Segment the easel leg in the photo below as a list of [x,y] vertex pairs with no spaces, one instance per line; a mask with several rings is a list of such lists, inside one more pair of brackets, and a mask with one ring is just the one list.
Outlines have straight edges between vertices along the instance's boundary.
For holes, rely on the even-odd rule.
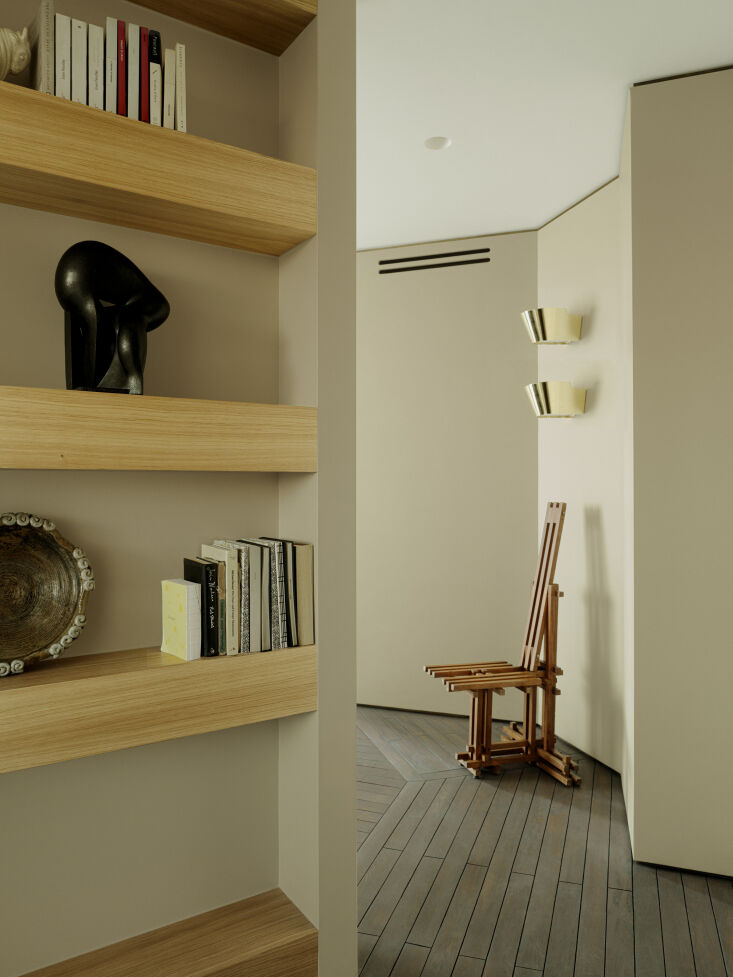
[[548,615],[545,645],[546,655],[545,680],[543,686],[543,720],[542,724],[543,740],[543,749],[548,752],[553,752],[555,748],[555,699],[554,690],[556,683],[557,649],[558,606],[559,596],[559,587],[554,584],[549,587],[548,602]]

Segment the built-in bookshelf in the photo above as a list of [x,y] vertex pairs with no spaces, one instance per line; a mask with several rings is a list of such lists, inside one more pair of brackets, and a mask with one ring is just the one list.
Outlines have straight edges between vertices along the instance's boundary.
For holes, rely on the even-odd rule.
[[192,135],[150,125],[0,81],[0,200],[7,203],[276,256],[316,234],[316,173],[312,169]]
[[258,654],[219,657],[186,662],[151,648],[68,658],[41,664],[28,672],[0,682],[0,774],[152,743],[315,711],[317,707],[317,646],[306,646]]
[[317,977],[318,932],[278,888],[253,897],[170,925],[33,972],[24,977],[131,977],[231,977],[235,974],[247,974],[259,977]]
[[[0,771],[30,771],[7,782],[56,775],[32,768],[269,720],[285,719],[264,757],[279,768],[278,800],[265,799],[266,819],[278,826],[280,844],[273,857],[280,870],[266,884],[279,884],[314,920],[319,909],[334,919],[350,901],[351,861],[337,827],[345,822],[333,787],[334,804],[317,804],[331,777],[342,777],[349,760],[318,765],[324,734],[318,717],[318,649],[311,646],[182,662],[149,647],[59,659],[0,682]],[[312,169],[181,132],[166,130],[0,82],[0,202],[278,257],[316,234],[316,172]],[[22,469],[298,472],[316,472],[316,408],[0,387],[0,467]],[[270,494],[273,528],[316,541],[317,514],[333,558],[333,539],[349,538],[349,519],[329,500],[345,495],[341,461],[350,448],[349,396],[333,390],[350,353],[339,345],[352,327],[348,295],[338,291],[350,277],[335,258],[352,253],[339,215],[353,212],[348,172],[343,180],[332,172],[322,199],[331,223],[318,258],[310,246],[280,263],[285,292],[303,298],[281,311],[280,395],[319,403],[321,387],[332,419],[325,461],[331,464],[326,478],[243,479],[242,511],[246,513],[249,483]],[[317,973],[317,930],[276,890],[33,972],[33,977],[168,975],[207,973],[210,977],[234,973],[311,977]],[[286,150],[292,158],[341,160],[352,109],[327,102],[323,94],[346,91],[341,79],[350,77],[353,30],[337,7],[330,9],[328,30],[319,30],[318,51],[323,53],[316,99],[315,37],[306,37],[284,73],[280,91],[282,124],[295,104],[297,120],[309,119]],[[144,6],[272,53],[281,53],[316,15],[316,0],[149,0]],[[336,666],[322,690],[323,703],[343,700],[350,673],[348,627],[343,641],[333,622],[323,642]],[[80,926],[73,949],[52,953],[59,941],[52,934],[43,963],[116,938],[117,933],[97,939],[89,926]],[[330,750],[348,743],[352,728],[324,710]],[[339,920],[322,943],[341,961],[337,948],[352,941],[354,927]],[[102,762],[76,766],[86,776],[103,778],[116,761],[111,756]],[[307,143],[316,130],[311,104],[329,107],[319,115],[317,155]],[[332,358],[316,380],[318,343]],[[333,838],[329,859],[318,851],[320,835]],[[64,485],[94,476],[49,474]],[[327,561],[348,579],[348,557]],[[331,578],[320,589],[339,611]],[[136,933],[152,924],[122,924],[118,934]],[[270,846],[255,830],[246,847]],[[121,636],[117,646],[154,639]],[[164,906],[156,921],[178,918]],[[315,308],[329,288],[334,301]],[[217,443],[201,437],[207,423]],[[28,475],[35,488],[44,474]],[[211,475],[212,502],[219,482]],[[257,890],[241,888],[228,899]]]
[[147,396],[129,396],[97,392],[0,386],[0,468],[60,470],[315,472],[317,465],[317,408],[272,404],[254,404]]

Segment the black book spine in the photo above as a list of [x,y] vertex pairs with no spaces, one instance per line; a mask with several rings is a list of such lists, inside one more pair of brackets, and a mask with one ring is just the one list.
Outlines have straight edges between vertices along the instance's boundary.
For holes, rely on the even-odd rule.
[[205,657],[219,656],[218,611],[218,568],[216,563],[209,563],[204,565],[204,569],[207,599],[206,603],[207,625],[205,647]]
[[282,540],[283,554],[284,598],[286,616],[287,640],[287,647],[293,647],[297,645],[296,624],[294,613],[295,602],[294,583],[293,550],[293,546],[290,541]]
[[184,579],[200,584],[202,600],[202,644],[201,653],[202,657],[211,657],[218,656],[218,591],[217,576],[218,568],[216,563],[202,563],[192,559],[184,558]]

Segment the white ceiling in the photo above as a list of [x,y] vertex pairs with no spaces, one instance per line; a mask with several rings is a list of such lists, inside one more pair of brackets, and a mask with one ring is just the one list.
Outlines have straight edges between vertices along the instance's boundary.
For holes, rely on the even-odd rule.
[[[357,0],[358,18],[357,47],[358,247],[362,249],[536,228],[617,174],[627,90],[634,82],[733,63],[733,0],[413,0]],[[449,136],[453,145],[440,151],[426,149],[423,141],[432,136]]]

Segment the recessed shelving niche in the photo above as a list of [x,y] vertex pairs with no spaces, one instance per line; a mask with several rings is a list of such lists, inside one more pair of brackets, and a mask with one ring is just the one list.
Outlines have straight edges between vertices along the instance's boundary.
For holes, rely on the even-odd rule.
[[316,234],[316,173],[312,169],[184,133],[153,126],[0,81],[0,201],[8,203],[250,251],[279,255]]
[[237,975],[256,975],[260,977],[317,977],[318,931],[278,888],[253,897],[93,951],[78,957],[29,973],[24,977],[175,977],[233,977]]

